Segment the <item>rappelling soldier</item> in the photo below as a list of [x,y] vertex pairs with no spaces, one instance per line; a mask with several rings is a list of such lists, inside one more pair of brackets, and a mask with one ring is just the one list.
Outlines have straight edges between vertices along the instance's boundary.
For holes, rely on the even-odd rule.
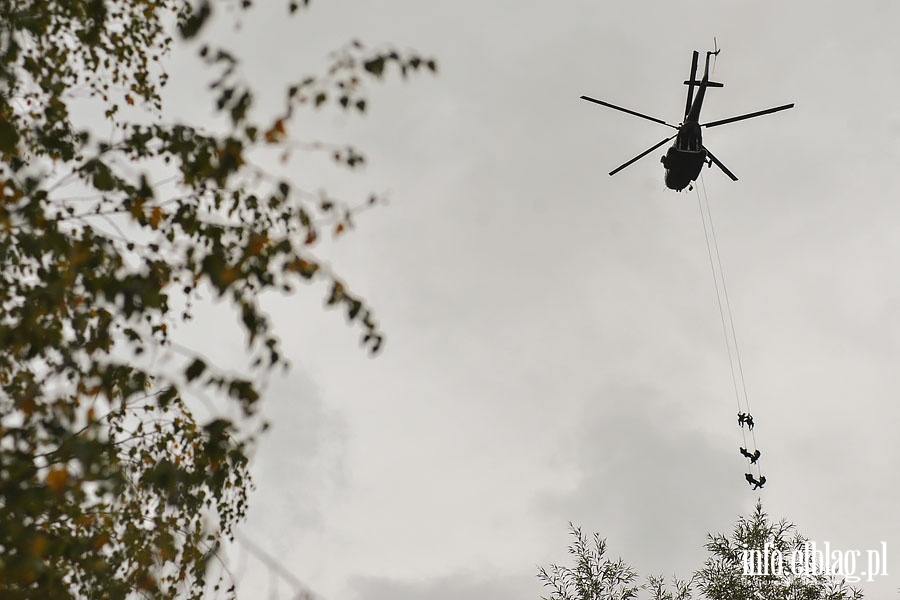
[[751,473],[746,473],[745,477],[747,481],[752,487],[753,490],[755,490],[763,488],[766,482],[766,477],[762,475],[758,481]]
[[742,455],[750,460],[751,464],[756,463],[759,458],[760,458],[761,454],[760,450],[756,449],[752,454],[744,447],[740,447],[740,451]]

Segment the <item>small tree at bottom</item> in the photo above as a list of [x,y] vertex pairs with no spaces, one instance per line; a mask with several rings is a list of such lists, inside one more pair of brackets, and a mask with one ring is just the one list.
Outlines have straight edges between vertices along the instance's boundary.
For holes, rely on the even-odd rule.
[[575,541],[568,548],[575,560],[575,567],[555,565],[540,568],[538,576],[552,592],[542,600],[634,600],[642,597],[657,600],[857,600],[864,598],[861,590],[847,584],[846,576],[854,573],[835,574],[811,560],[809,540],[798,533],[795,525],[784,520],[772,522],[759,501],[752,514],[740,517],[731,535],[709,534],[706,547],[710,554],[703,567],[686,580],[673,579],[671,586],[661,576],[650,576],[641,584],[637,572],[620,558],[614,561],[606,556],[606,541],[596,533],[590,542],[579,527],[569,524]]

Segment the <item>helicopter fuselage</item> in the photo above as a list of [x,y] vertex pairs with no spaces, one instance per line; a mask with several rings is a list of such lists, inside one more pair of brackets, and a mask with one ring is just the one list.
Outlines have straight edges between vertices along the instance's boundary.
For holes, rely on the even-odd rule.
[[[665,170],[665,183],[668,188],[678,191],[682,190],[696,180],[707,161],[707,152],[702,143],[701,127],[697,121],[686,121],[679,128],[675,143],[671,146],[661,160]],[[698,95],[698,100],[702,100],[702,96]]]
[[680,191],[689,186],[699,176],[703,166],[707,163],[707,153],[706,149],[694,150],[682,150],[672,145],[661,160],[665,168],[665,183],[668,188],[676,191]]

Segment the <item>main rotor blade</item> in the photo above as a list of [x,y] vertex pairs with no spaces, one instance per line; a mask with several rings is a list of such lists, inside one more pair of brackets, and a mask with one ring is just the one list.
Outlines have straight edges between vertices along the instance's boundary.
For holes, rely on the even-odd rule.
[[747,119],[768,114],[792,108],[794,107],[794,103],[785,105],[760,111],[743,115],[712,122],[700,125],[703,127],[712,127]]
[[728,176],[734,181],[737,181],[738,179],[730,170],[709,151],[709,149],[704,146],[704,148],[712,161],[715,164]]
[[642,158],[651,152],[655,150],[675,137],[675,134],[661,141],[655,145],[618,167],[609,173],[610,177],[625,168]]
[[687,95],[686,104],[684,115],[685,120],[690,111],[693,99],[694,83],[696,81],[696,77],[699,55],[699,51],[693,51],[690,77],[689,81],[685,82],[689,87]]
[[630,114],[642,118],[661,124],[677,129],[677,126],[672,125],[660,119],[643,114],[596,99],[583,95],[579,98],[604,106]]

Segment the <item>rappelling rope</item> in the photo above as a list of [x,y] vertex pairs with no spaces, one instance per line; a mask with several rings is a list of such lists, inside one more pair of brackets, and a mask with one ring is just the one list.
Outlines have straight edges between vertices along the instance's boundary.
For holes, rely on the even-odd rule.
[[720,316],[729,362],[734,390],[736,403],[739,411],[743,411],[743,406],[738,388],[737,379],[734,363],[734,359],[732,354],[728,336],[728,331],[726,326],[721,293],[720,292],[719,279],[713,259],[713,254],[710,242],[710,236],[706,221],[706,216],[704,213],[699,188],[695,186],[697,192],[698,204],[709,258],[709,262],[714,281],[714,284]]
[[720,276],[725,304],[728,316],[732,339],[734,346],[738,371],[744,397],[745,407],[750,413],[750,402],[740,356],[738,343],[730,306],[730,302],[724,275],[724,272],[718,247],[716,235],[704,180],[701,174],[701,185],[703,189],[704,201],[717,262]]
[[[717,299],[720,316],[731,373],[735,397],[739,413],[746,411],[746,414],[752,415],[738,344],[722,263],[720,255],[705,184],[701,174],[700,180],[703,191],[703,200],[701,200],[699,187],[695,186],[697,191],[698,205],[700,212]],[[744,448],[747,448],[747,431],[748,429],[753,443],[751,451],[757,450],[755,432],[751,429],[741,426]],[[756,466],[757,477],[761,477],[760,468],[760,459],[757,459]],[[743,403],[737,380],[741,382],[740,389],[743,393]],[[753,463],[747,458],[748,467],[752,468]],[[725,318],[726,312],[728,317],[728,326]],[[734,345],[734,356],[731,349]],[[729,325],[731,336],[729,340]],[[704,203],[706,209],[704,215]]]

